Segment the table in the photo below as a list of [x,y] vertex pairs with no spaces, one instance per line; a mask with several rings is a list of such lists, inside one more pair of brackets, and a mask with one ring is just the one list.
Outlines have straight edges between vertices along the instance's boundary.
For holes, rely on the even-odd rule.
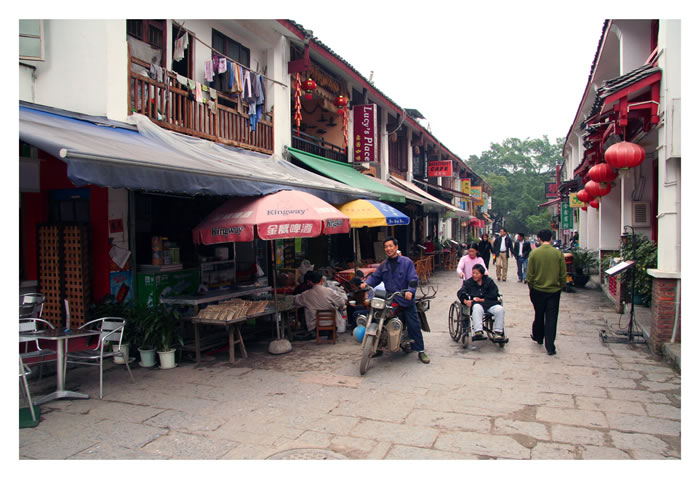
[[71,329],[67,331],[59,329],[51,329],[34,332],[22,333],[22,337],[30,337],[40,339],[56,341],[57,345],[56,350],[57,365],[56,366],[56,380],[57,386],[55,391],[35,401],[36,406],[51,401],[61,399],[89,399],[87,394],[71,391],[65,389],[65,381],[64,368],[66,344],[69,339],[74,338],[100,335],[100,331],[84,329]]
[[268,286],[263,287],[257,286],[250,286],[248,287],[240,287],[235,289],[219,291],[214,291],[201,294],[197,294],[179,295],[160,299],[160,303],[183,306],[192,306],[194,309],[194,315],[198,314],[200,305],[205,305],[210,303],[214,303],[242,296],[268,292],[273,289]]
[[376,270],[376,267],[361,267],[363,268],[351,269],[343,270],[336,273],[340,277],[347,281],[351,281],[355,276],[355,271],[360,270],[364,274],[365,278]]

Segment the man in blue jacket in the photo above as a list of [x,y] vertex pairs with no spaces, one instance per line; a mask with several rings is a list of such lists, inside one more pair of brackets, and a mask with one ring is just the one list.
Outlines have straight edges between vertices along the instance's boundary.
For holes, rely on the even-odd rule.
[[384,248],[387,258],[366,280],[366,284],[374,287],[383,282],[388,296],[397,291],[409,289],[404,296],[395,298],[401,307],[401,318],[407,326],[409,338],[413,340],[412,346],[413,350],[418,352],[418,357],[421,362],[427,364],[431,361],[425,352],[420,322],[417,313],[414,296],[417,288],[408,286],[412,280],[419,281],[413,262],[409,258],[399,254],[397,238],[389,237],[384,240]]

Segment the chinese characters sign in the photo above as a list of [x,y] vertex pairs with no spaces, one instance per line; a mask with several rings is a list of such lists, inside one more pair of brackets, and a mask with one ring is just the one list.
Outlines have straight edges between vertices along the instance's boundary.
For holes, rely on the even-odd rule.
[[371,104],[369,105],[357,105],[353,107],[353,154],[354,162],[378,162],[377,127],[377,112],[376,105]]
[[483,204],[481,203],[482,197],[482,186],[480,185],[478,186],[473,186],[471,187],[471,191],[470,193],[473,200],[475,200],[475,204]]
[[561,208],[561,229],[573,229],[573,224],[572,211],[570,206],[566,203],[562,203]]
[[586,206],[585,205],[585,203],[580,201],[576,195],[575,191],[574,193],[570,193],[569,198],[569,206],[573,208]]
[[560,196],[559,195],[556,182],[548,182],[546,183],[545,184],[545,198],[557,198]]
[[461,179],[461,192],[465,194],[470,195],[471,193],[471,179],[467,178],[468,179]]
[[428,161],[428,177],[452,177],[452,162],[448,160],[449,161]]

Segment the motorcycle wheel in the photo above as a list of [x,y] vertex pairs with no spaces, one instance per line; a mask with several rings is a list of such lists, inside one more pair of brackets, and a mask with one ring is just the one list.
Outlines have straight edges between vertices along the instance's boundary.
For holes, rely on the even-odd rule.
[[449,314],[449,332],[451,337],[454,341],[458,341],[461,333],[460,303],[456,301],[451,304]]
[[375,339],[366,341],[363,348],[361,361],[360,366],[360,370],[361,376],[365,374],[369,368],[370,361],[371,359],[374,342],[376,338]]

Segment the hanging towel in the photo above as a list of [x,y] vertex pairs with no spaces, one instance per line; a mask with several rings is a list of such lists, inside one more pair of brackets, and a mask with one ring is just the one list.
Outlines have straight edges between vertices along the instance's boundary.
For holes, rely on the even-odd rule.
[[205,61],[204,65],[205,69],[204,76],[206,81],[208,82],[212,82],[214,77],[213,66],[212,61]]
[[242,91],[242,78],[241,73],[242,71],[240,65],[234,65],[234,71],[232,76],[236,77],[235,78],[235,83],[233,89],[233,93],[236,94],[240,94]]
[[256,94],[257,99],[256,101],[256,105],[264,105],[265,96],[264,91],[264,86],[263,76],[257,73],[256,78],[257,91]]
[[[232,91],[233,89],[233,79],[232,75],[229,75],[228,82],[228,91]],[[227,60],[226,61],[227,65],[227,69],[229,72],[232,68],[232,67],[231,63]]]
[[188,35],[184,33],[181,37],[176,40],[175,44],[175,48],[173,52],[173,60],[177,62],[177,61],[181,61],[184,57],[184,51],[187,47],[186,43],[188,43],[187,39]]
[[163,68],[156,64],[151,63],[149,71],[149,76],[153,79],[159,82],[163,82],[163,77],[164,75]]
[[203,101],[203,97],[202,93],[201,84],[198,82],[196,82],[195,91],[195,99],[197,102],[201,102]]
[[188,85],[188,89],[193,92],[196,88],[197,83],[195,80],[191,79],[188,78],[187,81]]
[[224,73],[229,70],[228,69],[227,66],[227,62],[225,58],[219,58],[218,61],[218,72],[220,73]]
[[187,88],[187,78],[179,74],[176,74],[176,79],[179,84],[186,88]]
[[248,103],[250,103],[249,99],[253,97],[251,84],[250,71],[244,70],[242,74],[242,98]]
[[210,88],[209,92],[210,94],[211,99],[215,101],[217,100],[217,90]]

